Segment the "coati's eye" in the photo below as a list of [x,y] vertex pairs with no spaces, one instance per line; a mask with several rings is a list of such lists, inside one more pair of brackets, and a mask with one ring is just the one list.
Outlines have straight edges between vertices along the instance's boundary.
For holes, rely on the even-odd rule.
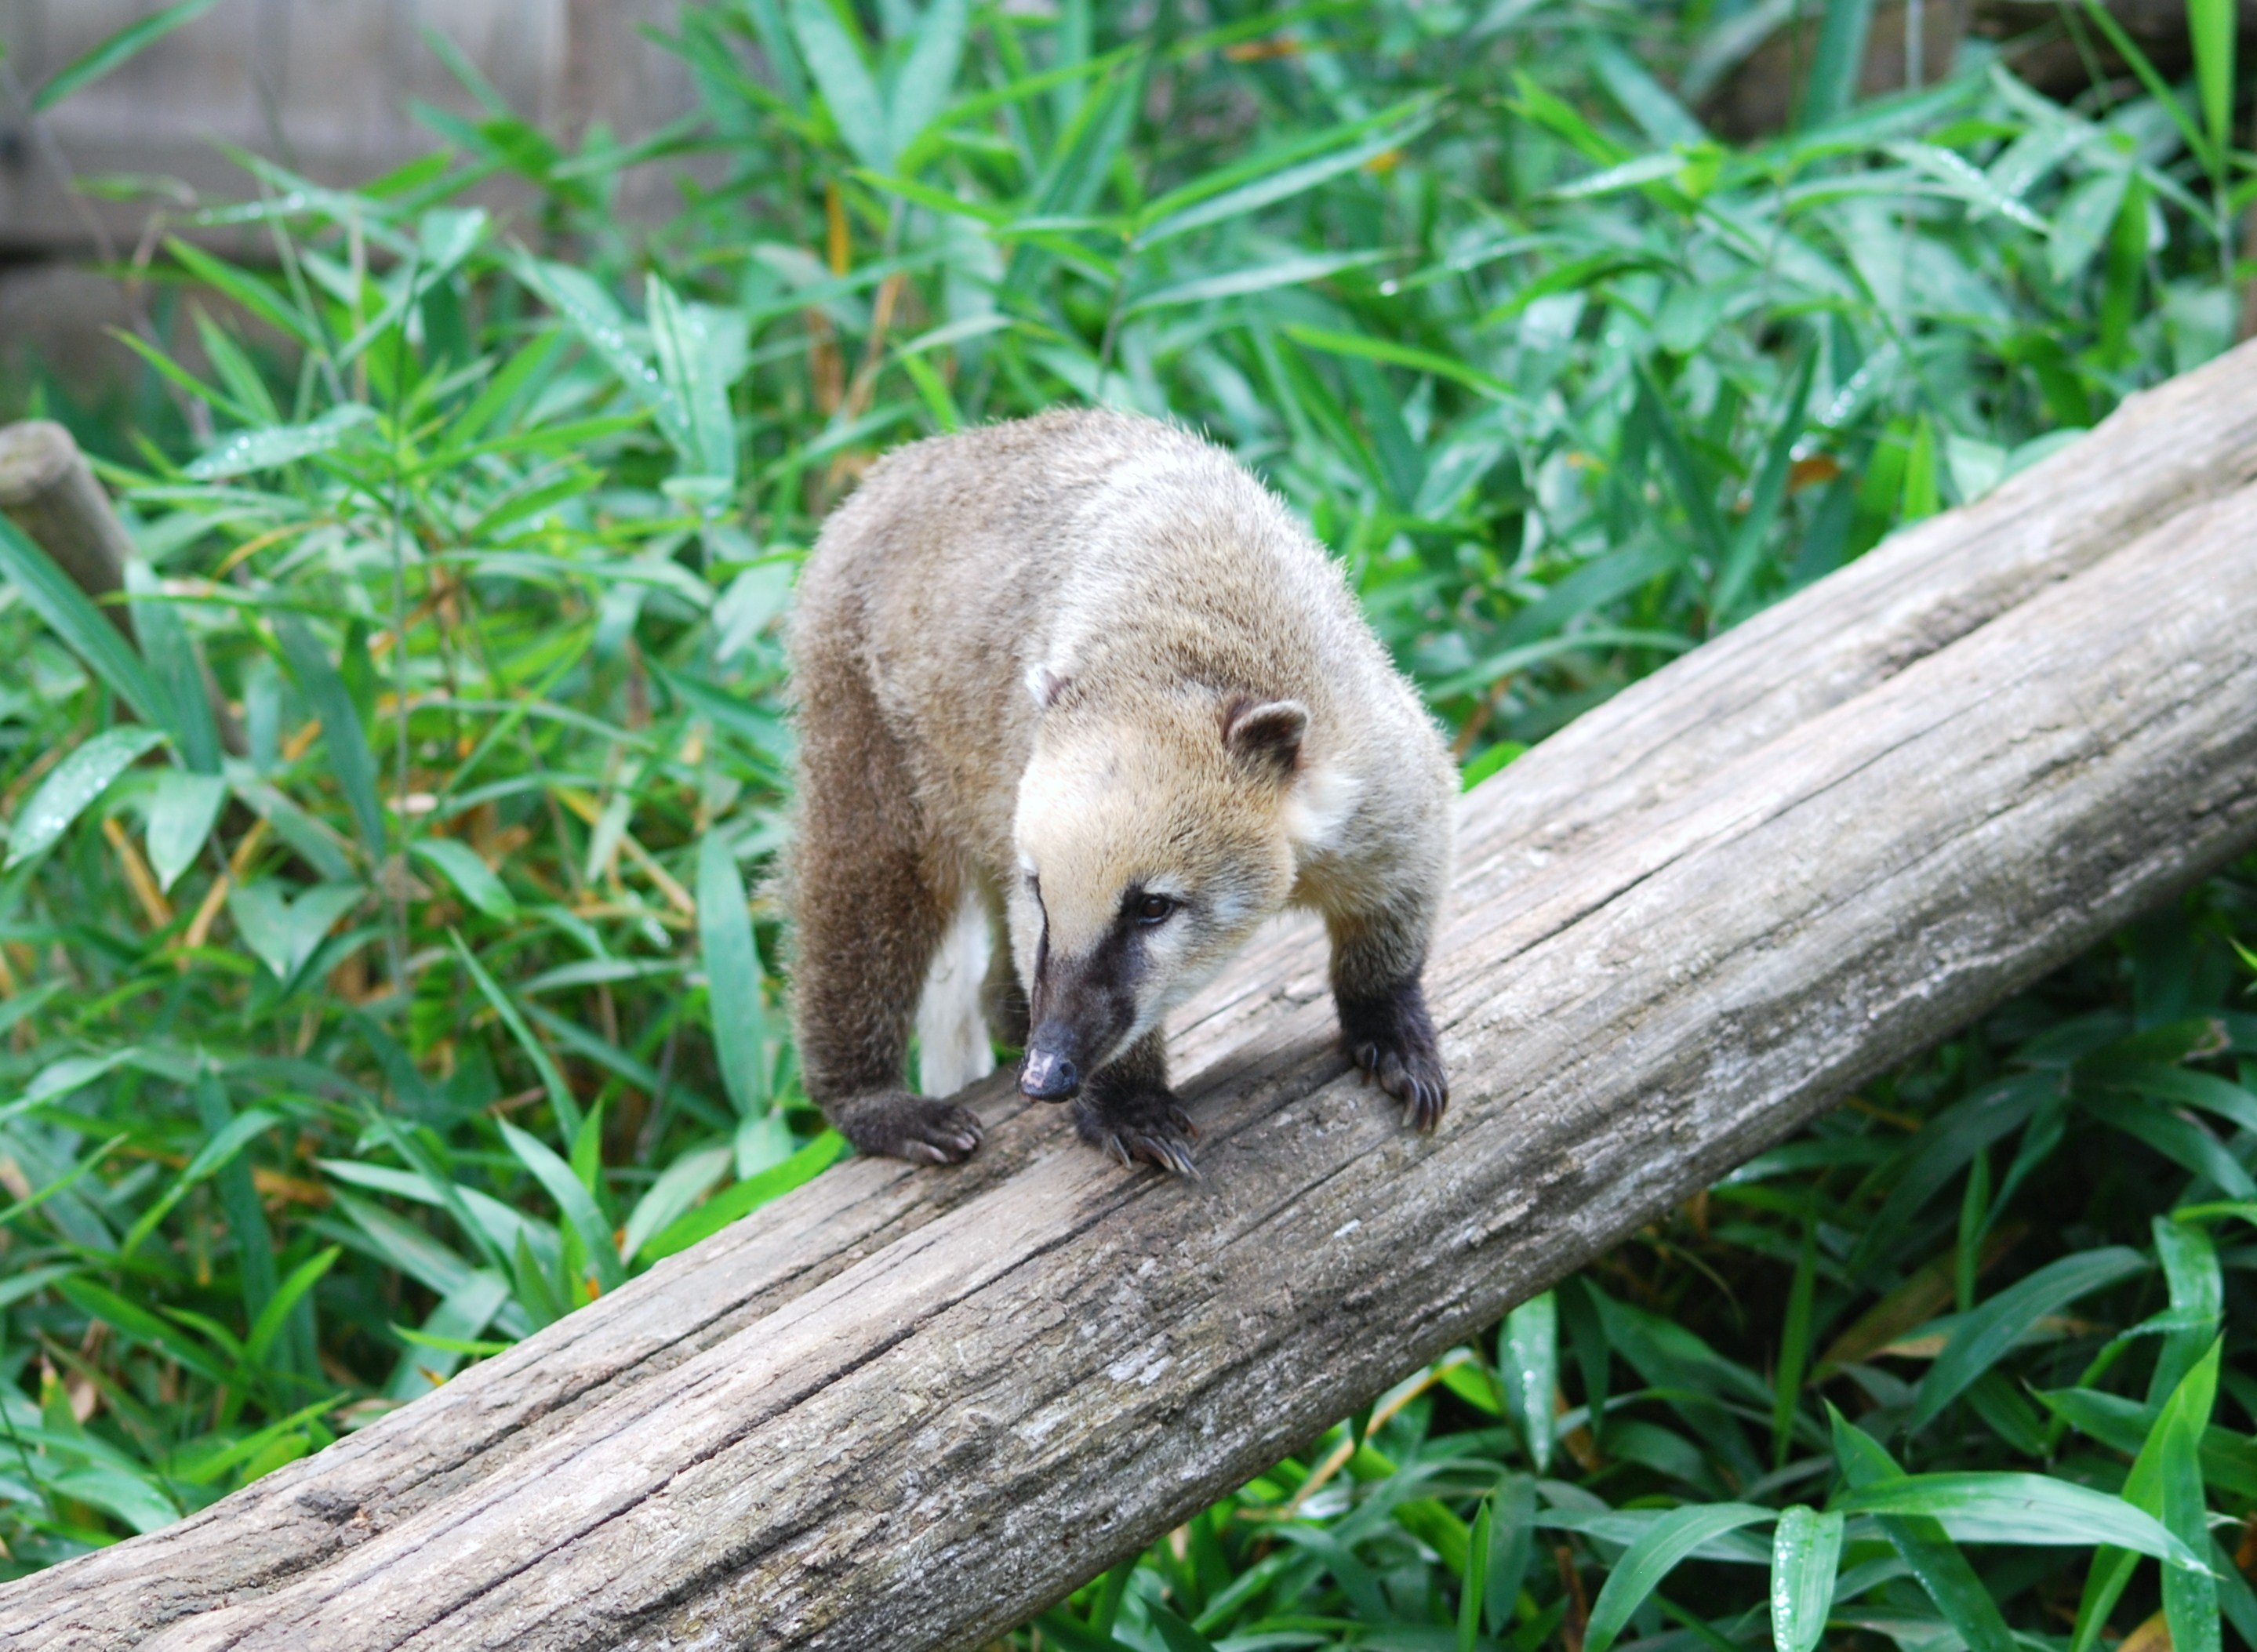
[[1133,899],[1130,910],[1139,925],[1156,925],[1164,921],[1177,909],[1179,902],[1165,895],[1148,893]]

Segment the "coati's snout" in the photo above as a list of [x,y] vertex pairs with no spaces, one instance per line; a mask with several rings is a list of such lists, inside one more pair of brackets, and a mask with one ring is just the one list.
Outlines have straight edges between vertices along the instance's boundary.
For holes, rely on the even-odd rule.
[[1021,1092],[1030,1098],[1056,1102],[1070,1099],[1080,1086],[1080,1068],[1062,1051],[1070,1047],[1071,1029],[1052,1027],[1044,1028],[1045,1043],[1030,1043],[1023,1059],[1020,1078]]
[[1038,946],[1037,968],[1029,998],[1031,1032],[1019,1080],[1022,1093],[1032,1098],[1060,1103],[1078,1094],[1084,1079],[1120,1052],[1139,1020],[1137,978],[1145,973],[1136,936],[1115,928],[1084,957],[1061,957],[1048,943],[1047,935]]

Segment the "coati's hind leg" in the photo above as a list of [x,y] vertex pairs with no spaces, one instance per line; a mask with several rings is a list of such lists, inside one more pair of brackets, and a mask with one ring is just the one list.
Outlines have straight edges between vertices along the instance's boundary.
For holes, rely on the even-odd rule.
[[1198,1133],[1167,1083],[1164,1034],[1157,1027],[1120,1057],[1091,1077],[1072,1105],[1077,1131],[1083,1140],[1111,1155],[1125,1168],[1139,1159],[1177,1175],[1196,1175],[1190,1146]]
[[961,1161],[980,1146],[982,1130],[975,1114],[948,1101],[909,1094],[903,1084],[909,1035],[930,963],[959,899],[928,849],[905,765],[867,685],[850,662],[817,660],[800,664],[801,822],[792,853],[791,894],[797,930],[792,997],[794,1020],[806,1090],[835,1126],[862,1152],[936,1163]]
[[1328,917],[1333,945],[1332,979],[1344,1047],[1351,1060],[1388,1094],[1404,1105],[1405,1122],[1424,1134],[1436,1128],[1448,1104],[1447,1080],[1421,983],[1430,921],[1423,913]]

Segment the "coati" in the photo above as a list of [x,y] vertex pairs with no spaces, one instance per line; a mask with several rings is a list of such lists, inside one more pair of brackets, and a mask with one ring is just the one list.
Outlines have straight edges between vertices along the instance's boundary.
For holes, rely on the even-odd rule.
[[[1162,1020],[1223,965],[1261,922],[1290,905],[1316,909],[1330,931],[1332,982],[1346,1050],[1424,1132],[1440,1121],[1448,1090],[1419,978],[1447,872],[1456,775],[1435,728],[1362,617],[1335,565],[1263,485],[1220,449],[1172,425],[1113,412],[1068,411],[927,440],[884,458],[828,521],[803,569],[789,639],[802,809],[784,886],[797,931],[791,1007],[807,1092],[860,1150],[940,1163],[965,1159],[982,1140],[973,1112],[903,1087],[907,1041],[930,975],[1023,1056],[1019,1087],[1029,1098],[1070,1102],[1079,1135],[1115,1158],[1190,1174],[1194,1128],[1168,1086]],[[926,1089],[951,1089],[993,1063],[980,1031],[973,1064],[932,1081],[947,1022],[926,1006]],[[980,928],[999,942],[973,999]]]

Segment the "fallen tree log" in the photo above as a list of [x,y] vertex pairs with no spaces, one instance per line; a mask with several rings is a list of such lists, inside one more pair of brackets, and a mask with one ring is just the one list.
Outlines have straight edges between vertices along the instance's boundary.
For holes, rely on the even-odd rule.
[[959,1173],[850,1164],[373,1427],[180,1525],[0,1591],[0,1635],[52,1647],[870,1645],[965,1644],[1022,1617],[1840,1095],[2250,841],[2257,828],[2257,363],[2243,357],[2158,392],[2061,461],[1900,540],[1586,717],[1468,800],[1455,918],[1429,972],[1461,1099],[1437,1140],[1406,1138],[1331,1053],[1320,956],[1290,935],[1259,951],[1178,1041],[1207,1168],[1199,1185],[1125,1178],[1065,1140],[1056,1114],[990,1096],[988,1149]]

